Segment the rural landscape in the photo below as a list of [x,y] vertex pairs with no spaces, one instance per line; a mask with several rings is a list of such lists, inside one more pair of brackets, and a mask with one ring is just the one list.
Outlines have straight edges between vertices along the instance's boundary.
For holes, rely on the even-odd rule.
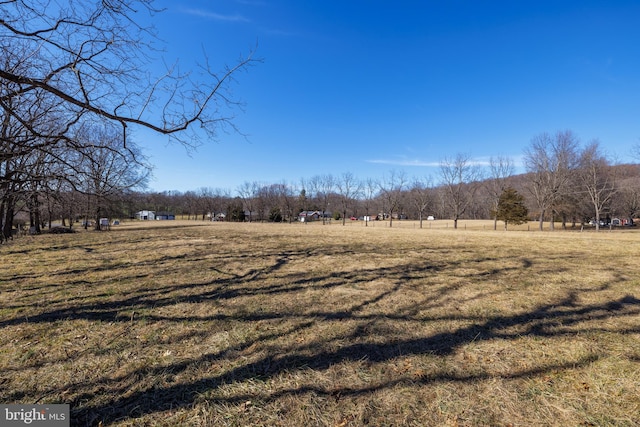
[[557,425],[594,426],[637,426],[640,419],[640,314],[638,236],[635,229],[619,228],[609,232],[540,231],[525,224],[506,232],[492,230],[492,221],[462,221],[456,231],[442,220],[423,230],[414,221],[400,221],[391,228],[386,221],[323,225],[319,222],[305,224],[241,223],[178,220],[174,221],[127,221],[107,232],[88,231],[23,237],[0,247],[0,401],[23,403],[69,403],[73,425],[245,426],[304,425],[331,426],[383,425],[504,426]]
[[0,2],[0,424],[42,426],[55,417],[59,425],[101,427],[166,426],[345,426],[555,426],[640,427],[640,161],[637,46],[640,10],[637,2],[369,2],[314,2],[283,0],[4,0]]

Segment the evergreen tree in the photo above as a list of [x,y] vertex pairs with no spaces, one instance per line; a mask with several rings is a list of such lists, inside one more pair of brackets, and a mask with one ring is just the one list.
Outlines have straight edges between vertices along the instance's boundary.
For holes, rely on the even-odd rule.
[[279,207],[273,207],[270,212],[269,216],[269,220],[272,222],[282,222],[283,218],[282,213]]
[[228,205],[227,212],[227,220],[233,222],[245,222],[245,213],[243,207],[242,202],[240,198],[236,198]]
[[524,223],[528,221],[528,211],[525,205],[525,198],[514,189],[511,187],[507,187],[502,193],[499,199],[497,209],[493,213],[498,220],[504,221],[505,231],[509,223],[516,225]]
[[300,193],[298,197],[298,213],[299,213],[307,209],[307,201],[306,190],[303,188]]

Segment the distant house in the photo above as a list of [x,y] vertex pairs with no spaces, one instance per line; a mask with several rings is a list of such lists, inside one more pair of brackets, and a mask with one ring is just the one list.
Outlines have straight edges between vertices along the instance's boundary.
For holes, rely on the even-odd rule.
[[[303,211],[298,214],[298,220],[301,222],[308,222],[322,220],[324,214],[320,211],[316,210],[314,211]],[[329,212],[325,212],[324,215],[325,218],[331,218],[331,213]]]
[[245,217],[245,221],[255,221],[259,219],[259,213],[255,211],[251,211],[245,210],[244,213]]
[[156,220],[155,211],[143,210],[141,211],[140,211],[135,214],[135,218],[139,220]]
[[158,220],[175,220],[175,215],[174,213],[161,211],[162,212],[156,212],[155,215],[155,219]]

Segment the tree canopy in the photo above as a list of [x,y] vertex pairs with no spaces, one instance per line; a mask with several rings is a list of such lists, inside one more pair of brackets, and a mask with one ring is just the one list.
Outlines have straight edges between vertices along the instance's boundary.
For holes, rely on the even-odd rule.
[[500,196],[495,214],[496,218],[504,222],[505,231],[510,223],[517,226],[528,221],[528,210],[525,204],[525,198],[512,187],[507,187]]

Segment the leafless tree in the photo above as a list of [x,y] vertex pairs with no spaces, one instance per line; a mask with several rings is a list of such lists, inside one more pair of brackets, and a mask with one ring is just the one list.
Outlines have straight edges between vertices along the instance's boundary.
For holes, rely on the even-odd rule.
[[283,219],[289,221],[287,222],[292,223],[294,219],[294,213],[296,202],[295,187],[283,181],[283,182],[274,185],[274,189],[277,196],[281,211],[284,215]]
[[[16,203],[28,201],[35,215],[41,188],[57,177],[43,175],[51,172],[49,165],[56,163],[67,167],[70,182],[77,176],[76,165],[67,161],[69,151],[89,155],[83,142],[75,139],[87,123],[112,128],[117,127],[122,150],[126,150],[131,128],[146,128],[190,147],[197,146],[201,141],[215,139],[219,130],[234,129],[233,110],[241,104],[231,97],[230,86],[237,74],[257,62],[251,55],[239,59],[232,65],[214,69],[205,56],[198,69],[181,73],[177,64],[169,66],[156,75],[152,74],[154,62],[167,63],[161,56],[161,42],[154,29],[141,24],[145,18],[162,12],[155,8],[153,0],[59,0],[8,0],[0,2],[0,230],[0,241],[10,235]],[[135,163],[140,161],[132,156],[135,150],[120,153]],[[38,168],[28,167],[37,158]],[[28,199],[23,191],[28,188],[30,195]]]
[[619,211],[624,212],[625,218],[632,220],[640,213],[640,179],[635,179],[636,182],[630,183],[620,188],[618,192],[618,196],[616,201]]
[[365,212],[366,217],[365,220],[365,226],[368,226],[369,221],[372,216],[371,213],[373,205],[375,198],[379,191],[379,183],[374,180],[368,177],[363,184],[362,190],[363,198],[363,205]]
[[470,156],[460,153],[453,158],[446,158],[440,162],[440,170],[445,201],[449,208],[454,221],[454,229],[458,227],[458,220],[465,212],[472,202],[474,194],[478,187],[477,182],[480,177],[480,170],[471,160]]
[[525,151],[525,166],[530,176],[529,191],[534,198],[539,210],[539,226],[541,231],[546,212],[550,214],[550,228],[554,229],[554,209],[556,205],[569,190],[571,179],[577,165],[578,157],[578,138],[570,131],[560,131],[554,136],[544,133],[534,137]]
[[49,167],[50,160],[48,155],[42,151],[35,151],[24,157],[26,161],[25,165],[21,168],[23,173],[20,174],[23,184],[24,199],[29,212],[30,228],[33,233],[39,234],[42,228],[41,201],[41,197],[46,191],[46,179],[49,174]]
[[[2,231],[0,241],[11,237],[13,219],[17,204],[24,203],[28,206],[32,225],[37,231],[40,226],[38,197],[41,185],[47,182],[45,177],[52,159],[64,152],[64,140],[46,137],[49,131],[59,129],[54,106],[46,94],[26,93],[19,96],[5,96],[15,91],[19,86],[11,82],[0,80],[0,223]],[[29,68],[30,62],[12,64],[9,58],[0,57],[0,65],[15,71],[22,71]]]
[[150,168],[142,162],[142,156],[137,150],[133,143],[129,143],[127,148],[123,148],[123,142],[113,126],[100,127],[96,126],[84,126],[73,139],[83,143],[84,147],[77,149],[77,168],[80,173],[77,177],[76,187],[81,189],[91,202],[89,203],[93,212],[87,214],[87,219],[91,218],[95,219],[95,229],[100,230],[100,218],[109,213],[109,205],[127,190],[137,188],[144,188],[150,172]]
[[67,181],[62,181],[57,189],[56,198],[60,206],[60,215],[62,222],[62,226],[67,226],[72,229],[74,223],[80,216],[83,211],[82,206],[83,208],[82,200],[84,200],[84,196],[70,185]]
[[404,171],[392,170],[389,174],[385,175],[379,183],[380,195],[384,203],[384,207],[388,210],[389,220],[390,218],[389,226],[392,227],[394,213],[397,214],[402,201],[403,193],[406,189],[407,181],[406,173]]
[[359,196],[362,190],[362,183],[350,172],[344,172],[336,182],[336,188],[339,196],[340,204],[342,211],[342,224],[345,225],[346,221],[347,212],[349,208]]
[[[182,194],[182,203],[187,213],[187,219],[190,220],[190,219],[197,220],[199,215],[198,214],[204,211],[201,201],[200,197],[196,191],[187,191]],[[211,220],[215,219],[214,215]],[[217,212],[213,214],[217,214]]]
[[418,214],[419,223],[419,227],[423,229],[423,221],[425,212],[433,206],[435,196],[433,188],[433,180],[430,176],[425,178],[416,178],[413,183],[409,191],[409,197],[412,204]]
[[[31,119],[22,110],[6,107],[11,100],[42,93],[47,95],[56,106],[59,118],[64,124],[45,136],[58,138],[66,136],[80,120],[105,120],[119,125],[125,142],[129,126],[140,126],[172,137],[188,145],[200,140],[202,133],[194,128],[202,129],[206,138],[215,138],[219,127],[234,126],[226,108],[235,105],[228,91],[228,85],[239,71],[245,69],[256,61],[250,56],[240,59],[233,65],[215,72],[205,58],[199,70],[199,77],[194,73],[180,74],[177,66],[170,66],[160,75],[152,76],[149,71],[154,60],[153,55],[161,52],[156,47],[160,42],[153,28],[144,27],[143,18],[162,12],[154,7],[154,0],[87,0],[82,2],[75,0],[12,0],[0,2],[0,56],[9,60],[0,70],[0,84],[12,83],[12,89],[0,94],[0,103],[6,112],[25,124]],[[27,62],[30,66],[20,68],[16,65]],[[34,135],[40,131],[35,128],[28,128]]]
[[255,181],[251,182],[245,181],[237,190],[238,195],[239,195],[243,202],[244,208],[248,213],[248,221],[251,222],[253,218],[253,214],[256,209],[256,199],[259,189],[259,184]]
[[609,161],[601,151],[598,141],[593,141],[584,148],[580,154],[579,163],[579,167],[577,173],[581,186],[587,193],[594,215],[596,231],[598,231],[600,226],[600,216],[604,207],[612,202],[612,200],[617,190],[615,182],[615,176]]
[[323,224],[326,224],[326,216],[329,211],[331,198],[336,190],[336,180],[333,175],[329,174],[324,175],[314,175],[309,181],[310,186],[315,196],[322,211],[322,218]]
[[269,210],[273,205],[277,203],[276,197],[273,194],[271,186],[267,185],[260,185],[256,195],[256,209],[258,216],[258,220],[262,222],[268,219],[269,215]]
[[224,189],[208,187],[202,187],[198,192],[200,202],[202,221],[206,220],[207,218],[213,222],[216,218],[216,214],[222,213],[223,207],[228,199],[230,198],[230,194]]

